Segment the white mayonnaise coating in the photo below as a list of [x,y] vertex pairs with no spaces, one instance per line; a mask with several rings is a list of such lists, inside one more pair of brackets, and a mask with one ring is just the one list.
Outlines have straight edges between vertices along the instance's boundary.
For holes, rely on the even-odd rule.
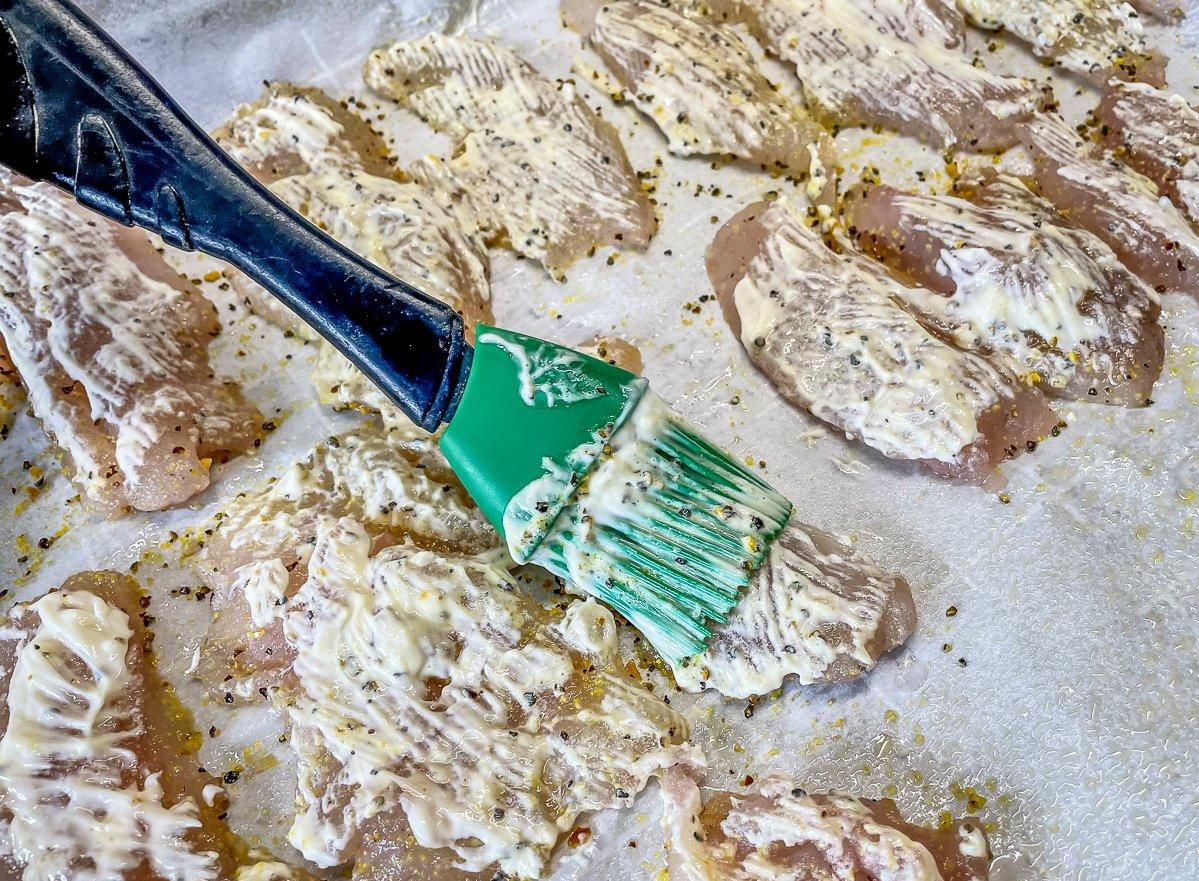
[[397,42],[371,53],[363,75],[371,88],[402,101],[431,125],[461,142],[451,159],[426,158],[409,169],[413,177],[446,196],[463,213],[466,226],[476,222],[492,235],[506,234],[512,248],[556,272],[596,245],[620,243],[641,248],[653,232],[654,216],[640,184],[632,171],[614,129],[599,120],[570,82],[554,83],[505,47],[490,41],[433,34],[419,40]]
[[[423,186],[374,175],[344,164],[324,166],[311,173],[283,178],[270,185],[274,193],[346,247],[386,271],[455,309],[463,317],[469,335],[478,321],[491,321],[489,267],[485,246],[478,235],[465,231],[456,215],[448,210]],[[406,421],[399,409],[330,344],[322,340],[313,379],[323,403],[380,412],[387,424]]]
[[989,850],[986,838],[981,825],[963,825],[958,828],[959,840],[959,852],[968,857],[982,859],[987,858]]
[[769,776],[757,792],[732,797],[730,809],[720,824],[723,839],[713,845],[698,819],[703,808],[697,783],[673,771],[664,785],[663,828],[670,854],[671,878],[677,881],[777,881],[784,879],[817,877],[831,881],[852,881],[865,875],[878,881],[941,881],[942,875],[929,848],[878,818],[857,799],[837,793],[811,796],[791,780]]
[[1054,0],[1050,3],[1039,0],[958,0],[959,7],[976,27],[995,30],[1004,29],[1028,44],[1034,55],[1055,60],[1067,70],[1086,75],[1100,74],[1120,64],[1127,58],[1144,54],[1146,50],[1144,28],[1136,10],[1128,3],[1117,0]]
[[158,774],[146,774],[138,784],[137,757],[123,743],[141,732],[130,692],[137,687],[126,660],[132,631],[126,614],[88,591],[51,592],[28,607],[39,619],[37,628],[20,647],[10,681],[8,697],[8,726],[0,742],[0,803],[11,816],[4,850],[23,866],[26,881],[69,878],[73,881],[120,881],[145,861],[156,874],[172,881],[214,881],[218,876],[215,853],[195,852],[183,836],[201,823],[191,798],[166,807]]
[[582,654],[587,655],[604,664],[614,663],[618,657],[618,645],[615,619],[612,612],[590,597],[570,604],[563,618],[551,626],[560,641]]
[[196,446],[204,440],[217,448],[244,448],[257,427],[257,414],[219,379],[211,376],[206,347],[217,322],[211,306],[196,293],[151,278],[121,249],[112,226],[47,184],[7,187],[21,208],[0,215],[0,282],[7,296],[0,298],[0,327],[10,356],[25,385],[33,411],[74,464],[74,478],[101,510],[112,514],[127,505],[150,511],[178,503],[208,485],[207,466],[196,457]]
[[[1097,232],[1121,254],[1142,255],[1147,249],[1167,247],[1192,268],[1199,264],[1199,234],[1176,205],[1160,193],[1153,182],[1110,155],[1095,158],[1083,140],[1057,117],[1040,117],[1026,126],[1032,144],[1048,171],[1079,187],[1081,191],[1100,194],[1089,206],[1099,216]],[[1194,148],[1194,175],[1199,181],[1199,146]],[[1068,216],[1070,206],[1062,205]],[[1185,210],[1187,204],[1185,194],[1182,201]]]
[[455,480],[428,433],[396,427],[386,432],[369,423],[354,431],[324,440],[310,455],[255,492],[240,495],[226,506],[212,535],[195,562],[213,592],[214,619],[197,654],[193,671],[225,700],[257,700],[282,680],[291,659],[278,618],[282,600],[302,583],[321,518],[351,516],[365,525],[381,544],[403,537],[417,544],[470,553],[502,553],[499,537]]
[[1115,91],[1110,110],[1121,126],[1118,135],[1133,162],[1140,156],[1158,168],[1156,174],[1168,179],[1175,191],[1177,204],[1194,224],[1199,224],[1199,114],[1181,95],[1141,83],[1127,82],[1112,83],[1108,87]]
[[[1083,300],[1109,284],[1104,271],[1115,265],[1115,256],[1097,240],[1091,253],[1080,245],[1077,233],[1013,209],[979,206],[960,198],[905,193],[895,197],[893,203],[901,213],[898,234],[909,228],[942,243],[939,251],[928,256],[954,289],[950,297],[918,288],[905,293],[905,300],[952,332],[954,339],[966,348],[985,348],[1001,354],[1020,376],[1035,370],[1049,386],[1064,387],[1083,360],[1089,363],[1103,358],[1101,346],[1135,342],[1135,338],[1125,336],[1127,325],[1111,323],[1103,310],[1082,311]],[[1028,340],[1030,331],[1054,348],[1049,350]]]
[[[715,628],[707,652],[674,666],[675,679],[681,688],[694,692],[708,687],[734,699],[769,694],[793,674],[801,685],[847,678],[873,667],[879,654],[902,641],[914,627],[915,617],[907,584],[834,538],[806,527],[793,518],[772,546],[769,554],[727,620]],[[881,633],[889,623],[893,632]]]
[[481,551],[494,546],[498,539],[481,514],[459,487],[440,480],[436,469],[409,459],[387,433],[366,427],[325,441],[306,459],[293,465],[263,492],[242,498],[227,508],[221,527],[232,551],[303,546],[312,538],[316,517],[349,514],[370,524],[373,529],[403,530],[424,542],[440,542]]
[[743,865],[747,878],[768,877],[773,860],[769,857],[772,846],[792,847],[807,844],[813,845],[842,872],[854,865],[845,851],[850,849],[868,874],[883,881],[890,879],[897,881],[939,881],[940,873],[930,851],[895,828],[877,822],[860,802],[850,796],[836,795],[820,802],[807,795],[795,795],[790,780],[770,780],[761,787],[760,795],[774,802],[769,810],[734,807],[722,824],[725,833],[754,849]]
[[[899,3],[879,3],[866,0],[766,0],[760,3],[734,3],[772,53],[795,65],[809,107],[826,121],[845,125],[878,124],[919,135],[948,146],[980,135],[974,130],[1001,127],[1004,120],[1031,112],[1035,108],[1036,94],[1027,80],[1001,76],[974,67],[959,50],[946,47],[953,42],[944,26],[931,26],[932,15],[913,15]],[[995,132],[986,132],[986,141],[996,142]]]
[[539,876],[558,838],[571,828],[580,811],[627,804],[651,774],[690,757],[684,720],[634,684],[610,670],[585,674],[575,667],[565,635],[576,628],[553,628],[536,603],[511,588],[506,572],[481,558],[447,556],[399,545],[370,556],[370,538],[358,523],[345,519],[322,522],[304,586],[286,606],[283,631],[297,654],[293,669],[299,688],[287,708],[300,764],[297,815],[288,839],[316,864],[329,867],[345,859],[361,824],[383,812],[402,809],[420,846],[453,849],[463,870],[478,871],[492,864],[519,876]]
[[[638,108],[650,117],[668,139],[670,151],[678,155],[729,154],[779,167],[802,171],[808,164],[808,141],[827,142],[827,136],[807,115],[804,110],[771,87],[745,42],[733,27],[643,0],[615,0],[600,6],[586,39],[615,71]],[[814,144],[812,158],[818,154]]]
[[551,408],[558,406],[567,407],[578,402],[595,399],[606,394],[606,390],[584,372],[585,365],[578,353],[548,344],[532,348],[517,343],[495,333],[485,333],[478,338],[479,345],[496,345],[510,356],[516,365],[518,373],[519,393],[526,406]]
[[289,582],[289,574],[281,559],[269,559],[249,564],[238,569],[237,574],[241,592],[244,596],[249,607],[251,620],[258,627],[266,627],[279,617],[279,607],[284,605],[286,592]]
[[273,159],[294,154],[308,168],[335,166],[354,167],[358,162],[347,142],[345,127],[333,117],[329,110],[310,96],[292,88],[274,88],[258,101],[240,108],[217,134],[218,143],[239,163],[254,168],[266,167]]
[[949,347],[925,330],[900,303],[912,291],[890,278],[884,270],[857,254],[836,255],[806,223],[803,214],[784,198],[767,207],[758,220],[769,232],[733,293],[741,325],[741,339],[752,359],[767,372],[783,394],[821,418],[891,457],[953,462],[964,448],[979,438],[978,418],[1007,395],[1008,379],[979,359]]

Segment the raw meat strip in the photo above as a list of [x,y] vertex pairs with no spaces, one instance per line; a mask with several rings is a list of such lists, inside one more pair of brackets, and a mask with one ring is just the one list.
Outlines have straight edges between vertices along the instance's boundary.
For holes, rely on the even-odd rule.
[[997,75],[973,66],[958,49],[946,47],[955,42],[956,25],[941,3],[876,2],[872,0],[764,0],[754,3],[737,0],[717,0],[712,5],[718,13],[745,21],[769,52],[796,67],[809,110],[825,123],[833,126],[876,125],[920,138],[936,145],[1000,149],[1017,142],[1015,122],[1029,117],[1042,101],[1039,87],[1030,80]]
[[892,458],[917,460],[938,474],[984,485],[997,483],[996,465],[1046,436],[1058,421],[1040,393],[974,355],[954,349],[922,326],[904,305],[907,299],[929,294],[897,283],[882,267],[849,248],[835,253],[807,223],[804,215],[786,200],[752,205],[724,225],[708,251],[708,271],[732,326],[752,359],[787,400]]
[[130,578],[111,572],[84,572],[33,602],[13,608],[0,641],[0,731],[0,840],[6,877],[37,881],[69,878],[73,881],[155,880],[226,881],[233,875],[235,843],[219,817],[227,800],[218,780],[198,769],[184,742],[193,733],[181,730],[167,689],[147,655],[149,635],[142,620],[138,587]]
[[966,190],[970,198],[909,193],[885,185],[873,186],[860,198],[853,199],[849,220],[867,247],[928,289],[908,292],[905,300],[959,346],[981,352],[1053,395],[1127,406],[1146,405],[1163,360],[1163,332],[1158,320],[1160,308],[1156,294],[1118,262],[1111,250],[1091,234],[1064,223],[1049,204],[1032,193],[1017,178],[990,174]]
[[539,262],[556,275],[577,258],[602,245],[639,249],[646,245],[655,228],[654,212],[613,128],[591,110],[570,82],[554,83],[506,47],[492,41],[434,34],[418,40],[397,42],[373,51],[365,64],[364,79],[375,91],[404,103],[431,126],[458,141],[451,159],[427,158],[408,168],[412,177],[447,197],[462,214],[464,228],[477,227],[493,236],[504,236],[515,251]]
[[393,836],[405,823],[420,847],[453,851],[456,868],[476,873],[494,865],[512,876],[539,877],[557,844],[584,811],[628,805],[651,777],[676,764],[702,762],[697,750],[686,744],[686,721],[624,673],[615,652],[615,621],[595,602],[575,602],[563,616],[549,612],[512,585],[506,570],[490,559],[396,545],[372,554],[372,538],[359,522],[324,518],[318,525],[306,581],[285,603],[269,605],[294,656],[289,676],[275,697],[289,724],[298,760],[297,813],[288,838],[313,863],[326,867],[357,859],[365,834]]
[[1133,168],[1155,181],[1193,225],[1199,226],[1199,111],[1192,107],[1179,95],[1144,84],[1113,81],[1108,83],[1095,114],[1109,148]]
[[1041,117],[1026,126],[1026,145],[1034,159],[1035,181],[1039,190],[1067,219],[1103,240],[1129,268],[1159,290],[1180,290],[1199,295],[1199,235],[1174,204],[1160,195],[1153,183],[1109,154],[1096,157],[1088,144],[1057,117]]
[[0,335],[27,391],[32,409],[50,436],[69,455],[72,475],[96,509],[111,516],[130,508],[151,512],[183,503],[209,486],[212,458],[249,449],[261,438],[261,418],[232,381],[216,377],[209,364],[208,345],[219,329],[215,308],[169,269],[140,231],[125,229],[90,212],[47,184],[22,185],[8,180],[0,218],[0,282],[7,296],[0,299]]
[[1110,76],[1146,81],[1159,85],[1164,83],[1164,59],[1154,56],[1146,45],[1144,29],[1136,10],[1122,0],[958,0],[958,5],[974,25],[989,30],[1005,30],[1026,44],[1035,56],[1054,61],[1063,68],[1100,84]]
[[741,796],[719,791],[702,803],[699,787],[682,769],[668,771],[663,780],[663,829],[669,854],[669,881],[860,881],[987,881],[991,859],[986,834],[976,819],[954,820],[948,826],[931,829],[906,822],[892,800],[864,801],[842,793],[810,794],[792,780],[776,775],[767,778],[758,790]]
[[[671,152],[681,156],[726,155],[759,164],[763,169],[797,174],[812,171],[814,180],[828,182],[824,170],[834,165],[832,143],[828,133],[766,79],[752,53],[733,27],[674,7],[645,0],[566,0],[562,8],[568,22],[580,31],[633,101],[667,137]],[[815,195],[831,196],[818,182]]]
[[195,671],[211,690],[228,702],[260,697],[260,691],[277,684],[293,658],[269,607],[251,605],[248,594],[282,601],[304,582],[319,519],[349,515],[368,526],[378,548],[403,540],[471,555],[499,547],[499,539],[436,453],[429,440],[411,438],[408,448],[401,432],[386,433],[370,424],[354,432],[330,438],[262,490],[238,496],[218,516],[216,528],[194,563],[213,594],[213,620],[201,646]]

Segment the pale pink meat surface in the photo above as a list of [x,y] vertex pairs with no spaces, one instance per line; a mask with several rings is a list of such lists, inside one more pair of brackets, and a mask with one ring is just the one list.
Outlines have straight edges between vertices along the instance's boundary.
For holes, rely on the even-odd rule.
[[178,505],[207,488],[212,458],[248,450],[262,435],[260,415],[243,397],[235,382],[216,376],[208,361],[208,345],[219,329],[215,308],[166,266],[144,235],[101,218],[46,184],[23,185],[9,180],[0,225],[0,282],[8,296],[0,299],[0,336],[27,392],[31,408],[49,435],[69,457],[71,474],[96,510],[112,516],[131,508],[148,512]]
[[863,0],[765,0],[759,3],[721,0],[710,5],[721,15],[745,21],[769,52],[796,68],[809,110],[824,123],[837,126],[876,125],[920,138],[935,145],[995,149],[1009,147],[1018,140],[1014,123],[1031,115],[1043,100],[1040,87],[1030,80],[999,75],[974,67],[958,47],[961,29],[943,3]]
[[792,676],[803,685],[851,680],[872,668],[881,655],[900,646],[916,628],[916,610],[909,586],[902,577],[884,570],[839,539],[792,519],[773,545],[769,554],[726,621],[715,628],[707,650],[674,670],[677,684],[690,691],[712,688],[729,697],[740,698],[771,693]]
[[1199,110],[1189,105],[1181,95],[1144,84],[1113,81],[1107,84],[1095,114],[1108,147],[1131,167],[1153,180],[1195,227],[1199,225]]
[[682,769],[673,769],[663,776],[663,830],[666,841],[670,881],[919,881],[986,881],[990,872],[990,854],[985,833],[976,819],[955,820],[943,828],[931,829],[906,822],[891,800],[865,801],[843,793],[810,794],[792,779],[771,775],[755,791],[739,794],[717,791],[704,802],[696,781]]
[[979,352],[1055,396],[1127,406],[1145,406],[1161,368],[1164,343],[1156,294],[1123,266],[1099,239],[1061,219],[1050,205],[1013,177],[991,175],[962,188],[971,198],[910,193],[884,185],[873,186],[851,202],[850,221],[867,249],[925,287],[905,295],[910,305],[959,346]]
[[574,260],[603,245],[634,249],[644,248],[657,225],[651,204],[626,156],[615,129],[592,111],[571,83],[551,81],[507,47],[493,41],[433,34],[418,40],[396,42],[373,51],[366,61],[363,77],[372,89],[409,107],[435,129],[458,141],[451,158],[428,157],[407,169],[416,180],[441,194],[460,211],[466,229],[472,224],[558,275]]
[[293,660],[277,620],[256,623],[245,593],[248,583],[281,573],[286,585],[282,595],[291,596],[307,578],[307,566],[318,523],[324,517],[354,516],[368,526],[378,548],[403,540],[465,553],[479,553],[499,546],[499,539],[432,447],[406,442],[402,435],[367,425],[354,432],[330,438],[264,489],[235,497],[218,516],[214,530],[193,565],[213,592],[213,620],[201,646],[196,674],[214,694],[230,703],[260,697],[260,690],[276,685]]
[[1034,158],[1036,187],[1067,219],[1103,240],[1129,268],[1158,290],[1179,290],[1199,295],[1199,234],[1177,206],[1161,195],[1153,183],[1109,153],[1101,153],[1091,144],[1085,141],[1057,117],[1044,116],[1026,125],[1025,144]]
[[[828,133],[766,79],[751,51],[733,27],[693,11],[644,0],[613,0],[609,2],[568,0],[562,4],[566,20],[583,34],[586,43],[599,55],[631,100],[668,138],[670,150],[678,155],[728,155],[760,165],[766,170],[796,174],[808,172],[816,158],[821,166],[814,170],[828,184],[824,169],[833,167],[833,147]],[[817,192],[829,188],[816,181]]]
[[1128,0],[1136,9],[1154,17],[1166,23],[1175,23],[1184,17],[1191,5],[1191,0]]
[[913,296],[929,294],[902,286],[880,265],[855,252],[847,242],[840,254],[827,245],[792,204],[782,200],[750,206],[723,226],[708,251],[708,272],[730,322],[752,359],[787,400],[892,458],[917,460],[940,475],[986,485],[997,484],[996,465],[1049,435],[1058,421],[1039,392],[975,355],[953,348],[922,325],[904,303]]
[[267,83],[261,96],[253,102],[237,107],[226,122],[214,131],[213,136],[220,146],[262,182],[268,184],[284,178],[330,167],[358,168],[372,175],[390,176],[392,167],[385,141],[366,121],[319,89],[277,81]]
[[636,345],[620,337],[606,336],[600,335],[575,345],[574,349],[636,374],[641,374],[644,366],[642,354]]
[[[63,601],[52,626],[46,627],[37,601],[11,609],[0,645],[0,732],[0,837],[5,855],[0,878],[22,878],[18,865],[30,862],[24,878],[70,877],[73,881],[161,881],[172,867],[191,881],[231,881],[237,847],[219,815],[228,803],[217,779],[200,769],[185,743],[193,736],[188,719],[155,669],[147,648],[150,643],[137,583],[126,576],[110,572],[84,572],[71,577],[48,598]],[[117,790],[141,790],[143,818],[156,822],[153,834],[102,853],[91,811],[118,808]],[[39,708],[20,705],[22,732],[14,732],[10,689],[19,658],[35,637],[46,666],[38,675],[48,677],[37,699],[47,701],[44,717],[28,717]],[[8,740],[31,736],[42,725],[36,771],[24,763],[36,759]],[[101,681],[107,682],[103,700],[93,705],[94,715],[81,711],[80,701]],[[73,642],[72,627],[87,635],[87,647]],[[26,658],[20,675],[35,675],[31,658]],[[66,737],[72,748],[61,752],[52,744]],[[64,813],[64,801],[75,806],[77,821]],[[29,847],[41,829],[46,840]],[[204,797],[208,787],[215,787],[219,795]],[[103,802],[108,789],[115,801]]]
[[1134,8],[1122,0],[977,0],[958,0],[958,5],[973,24],[984,29],[1005,31],[1025,43],[1035,56],[1051,61],[1062,68],[1099,84],[1112,77],[1163,84],[1166,59],[1148,48],[1143,23]]

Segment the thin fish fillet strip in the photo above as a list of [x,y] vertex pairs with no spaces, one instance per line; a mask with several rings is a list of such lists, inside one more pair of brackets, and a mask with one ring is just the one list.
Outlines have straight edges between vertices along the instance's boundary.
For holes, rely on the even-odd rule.
[[192,732],[182,730],[165,685],[154,669],[137,584],[126,576],[108,572],[86,572],[71,577],[58,589],[10,611],[0,642],[0,731],[0,849],[5,854],[0,876],[29,880],[69,878],[73,881],[151,880],[226,881],[232,877],[236,847],[218,814],[225,809],[225,794],[217,779],[199,770],[184,744]]
[[472,555],[500,547],[499,539],[427,439],[367,425],[353,432],[326,439],[303,461],[297,463],[263,489],[236,497],[225,508],[193,565],[213,593],[213,621],[201,645],[195,672],[214,694],[229,703],[256,698],[275,685],[291,663],[292,652],[269,608],[251,606],[247,593],[285,574],[286,585],[277,599],[293,594],[305,580],[318,521],[326,517],[351,516],[366,525],[380,548],[404,539],[424,545]]
[[559,276],[570,263],[601,245],[640,249],[646,245],[657,224],[649,200],[627,158],[615,129],[593,113],[571,82],[554,83],[506,47],[493,41],[433,34],[418,40],[396,42],[372,51],[365,64],[364,79],[373,90],[408,107],[431,126],[458,141],[451,158],[428,157],[406,169],[413,178],[440,194],[459,211],[465,229],[476,227]]
[[[323,231],[378,267],[454,308],[463,318],[470,338],[478,321],[491,322],[489,263],[481,235],[462,228],[456,215],[441,204],[424,186],[392,177],[380,138],[360,119],[318,91],[275,82],[258,101],[238,109],[219,134],[222,146],[268,183],[273,193]],[[321,340],[313,379],[322,403],[380,413],[386,423],[402,425],[407,421],[391,402],[332,346]],[[278,317],[281,304],[260,288],[243,278],[249,296],[266,315]]]
[[1100,151],[1080,137],[1057,116],[1042,116],[1025,126],[1025,144],[1034,159],[1034,179],[1041,194],[1068,219],[1105,242],[1126,266],[1158,290],[1177,290],[1199,295],[1199,234],[1180,209],[1160,193],[1154,183],[1131,168],[1114,155]]
[[562,6],[564,16],[601,58],[634,103],[667,137],[671,152],[681,156],[714,155],[736,157],[762,166],[766,170],[796,174],[814,171],[818,196],[834,160],[832,143],[828,133],[766,79],[751,51],[733,26],[650,0],[566,0]]
[[1163,84],[1165,59],[1155,56],[1146,44],[1144,27],[1134,7],[1121,0],[983,0],[958,0],[958,5],[972,23],[981,28],[1006,31],[1025,43],[1035,56],[1053,61],[1064,69],[1101,84],[1110,76]]
[[32,410],[50,436],[70,457],[70,473],[96,510],[112,516],[131,508],[152,512],[180,504],[208,487],[212,457],[249,450],[261,437],[261,419],[233,381],[215,376],[208,360],[208,345],[219,329],[215,308],[169,269],[141,232],[125,229],[90,212],[47,184],[22,185],[8,179],[0,222],[0,283],[7,295],[0,299],[0,334],[26,390]]
[[[274,608],[295,658],[288,678],[273,697],[289,722],[298,761],[297,814],[288,837],[307,859],[326,867],[356,859],[368,823],[375,833],[398,827],[400,814],[420,847],[452,850],[459,869],[477,873],[493,865],[520,877],[540,877],[560,837],[569,832],[580,812],[628,805],[651,777],[676,764],[702,762],[697,750],[685,743],[687,728],[684,719],[628,677],[618,661],[612,615],[594,602],[574,602],[563,615],[550,613],[514,585],[493,557],[464,556],[399,544],[372,554],[372,536],[354,519],[320,521],[306,580],[294,596]],[[384,869],[358,859],[354,877],[379,878]]]
[[1164,345],[1157,294],[1119,263],[1112,251],[1096,237],[1072,226],[1016,178],[993,174],[962,184],[961,191],[970,198],[910,193],[884,185],[873,186],[853,201],[848,219],[867,248],[925,287],[908,293],[907,302],[959,346],[980,352],[1055,396],[1127,406],[1144,406],[1161,369]]
[[916,137],[935,145],[995,149],[1011,146],[1017,139],[1015,123],[1030,116],[1043,100],[1040,87],[1031,80],[1002,76],[974,67],[958,48],[951,48],[958,26],[943,5],[860,0],[765,0],[752,3],[741,0],[718,0],[710,5],[718,15],[745,22],[769,53],[794,66],[801,81],[809,111],[826,124],[834,126],[876,125]]
[[1109,149],[1131,167],[1153,180],[1178,208],[1194,227],[1199,227],[1199,110],[1191,106],[1179,95],[1144,84],[1112,81],[1107,84],[1095,115]]
[[802,685],[850,680],[872,668],[881,655],[900,646],[916,627],[916,609],[906,580],[881,568],[837,538],[793,519],[784,529],[727,620],[715,628],[707,651],[673,670],[677,683],[690,692],[710,688],[735,699],[771,693],[792,675]]
[[[364,120],[317,88],[302,88],[285,82],[270,82],[257,100],[237,107],[226,122],[212,133],[218,144],[257,179],[268,186],[285,178],[331,169],[385,177],[392,173],[384,140]],[[281,328],[309,341],[320,337],[275,297],[242,273],[231,274],[233,288],[253,311]]]
[[795,206],[784,199],[750,206],[723,226],[708,251],[708,272],[732,326],[753,361],[788,401],[891,458],[916,460],[940,475],[986,485],[998,484],[997,464],[1045,437],[1058,421],[1039,392],[976,356],[955,349],[925,328],[904,304],[907,298],[919,293],[899,283],[880,266],[844,244],[840,254],[827,245]]
[[[382,141],[365,124],[318,89],[303,89],[287,83],[273,82],[266,85],[262,96],[253,102],[237,107],[227,122],[212,133],[218,144],[261,182],[268,185],[285,177],[310,172],[322,167],[368,167],[375,173],[385,173],[386,164],[379,153]],[[253,310],[278,326],[305,339],[316,340],[318,335],[269,292],[241,273],[233,273],[233,287]]]
[[694,779],[681,769],[668,771],[662,782],[664,836],[667,842],[669,881],[860,881],[986,881],[990,873],[990,851],[982,825],[973,819],[955,820],[943,828],[932,829],[907,822],[891,800],[868,801],[840,793],[810,794],[793,780],[780,776],[767,777],[756,790],[741,795],[717,791],[704,802]]

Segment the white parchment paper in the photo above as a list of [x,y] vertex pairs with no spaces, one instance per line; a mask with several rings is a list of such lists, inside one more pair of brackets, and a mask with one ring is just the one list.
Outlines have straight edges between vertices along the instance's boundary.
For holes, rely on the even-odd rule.
[[[1167,362],[1150,408],[1131,412],[1082,404],[1064,409],[1069,429],[1003,469],[1011,481],[1002,496],[950,484],[847,442],[784,403],[752,368],[721,317],[703,270],[703,252],[718,224],[760,195],[789,185],[760,174],[672,158],[647,122],[596,92],[591,103],[620,128],[634,166],[655,173],[662,226],[646,254],[602,252],[572,268],[564,284],[506,252],[493,254],[494,309],[501,324],[571,343],[602,333],[622,335],[640,346],[654,387],[733,451],[766,462],[766,475],[792,498],[802,519],[843,534],[911,581],[923,619],[908,646],[856,685],[818,690],[793,687],[756,705],[673,694],[710,758],[709,784],[738,790],[745,776],[785,769],[813,788],[836,787],[869,797],[892,795],[918,821],[975,810],[992,835],[996,878],[1174,881],[1199,878],[1199,545],[1199,307],[1186,297],[1166,296]],[[214,346],[219,369],[240,377],[274,429],[259,454],[229,463],[193,509],[104,523],[86,514],[34,419],[23,414],[0,449],[0,578],[9,599],[35,596],[82,568],[133,569],[151,593],[160,663],[207,733],[198,760],[217,774],[234,770],[232,823],[255,842],[288,858],[292,777],[278,725],[262,710],[233,711],[205,701],[184,673],[209,614],[186,565],[189,537],[233,493],[256,485],[352,419],[316,406],[307,378],[313,352],[247,314],[211,283],[204,289],[221,307],[225,330]],[[345,94],[362,91],[358,70],[366,50],[384,40],[447,27],[500,36],[550,75],[567,76],[581,55],[576,37],[561,28],[553,0],[465,3],[430,0],[93,0],[85,5],[207,127],[259,92],[263,79],[283,78]],[[630,811],[591,818],[592,842],[559,861],[554,878],[649,879],[665,864],[652,789]],[[947,186],[943,157],[906,139],[849,131],[840,137],[847,181],[872,164],[891,182],[922,188]],[[1171,85],[1195,103],[1197,12],[1173,33],[1151,25],[1154,43],[1172,52]],[[1048,70],[993,35],[974,35],[971,43],[991,68],[1048,77]],[[387,124],[402,160],[446,147],[414,119],[399,115]],[[1055,77],[1058,95],[1076,117],[1095,101],[1078,83]],[[793,88],[795,78],[772,65],[775,79]],[[213,266],[196,260],[197,276]]]

